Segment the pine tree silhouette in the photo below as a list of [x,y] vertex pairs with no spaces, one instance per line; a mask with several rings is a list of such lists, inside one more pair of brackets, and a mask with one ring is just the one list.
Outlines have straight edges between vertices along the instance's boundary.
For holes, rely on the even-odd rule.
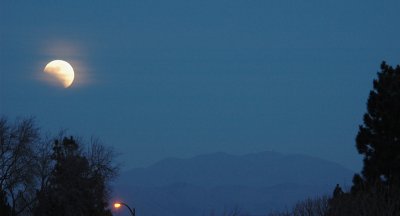
[[394,68],[383,62],[381,65],[381,70],[378,74],[378,78],[373,81],[373,90],[370,92],[367,104],[367,112],[363,117],[364,124],[359,127],[359,131],[356,138],[356,146],[359,153],[364,155],[364,164],[362,172],[362,176],[356,175],[353,180],[353,190],[361,190],[369,187],[375,185],[387,186],[400,183],[400,65]]

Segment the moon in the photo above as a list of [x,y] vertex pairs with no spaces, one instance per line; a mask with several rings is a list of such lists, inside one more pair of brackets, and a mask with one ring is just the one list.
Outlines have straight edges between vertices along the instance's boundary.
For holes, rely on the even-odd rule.
[[68,62],[61,60],[54,60],[50,62],[45,66],[44,71],[45,73],[50,75],[53,79],[57,80],[60,83],[66,88],[70,87],[74,80],[75,73],[72,67]]

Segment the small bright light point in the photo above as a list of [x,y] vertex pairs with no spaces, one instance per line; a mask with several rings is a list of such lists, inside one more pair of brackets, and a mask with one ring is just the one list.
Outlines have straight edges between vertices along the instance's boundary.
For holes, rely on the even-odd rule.
[[119,203],[115,203],[114,206],[116,208],[120,208],[121,206],[121,204]]

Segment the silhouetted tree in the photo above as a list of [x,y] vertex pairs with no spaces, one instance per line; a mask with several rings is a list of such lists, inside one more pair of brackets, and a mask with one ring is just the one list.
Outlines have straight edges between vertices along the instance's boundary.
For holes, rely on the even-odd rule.
[[313,211],[313,204],[319,203],[311,200],[306,200],[297,204],[292,213],[281,213],[273,215],[326,215],[330,216],[347,215],[361,215],[365,216],[386,215],[400,215],[400,66],[392,67],[383,62],[381,65],[381,71],[377,74],[378,78],[373,81],[373,88],[370,92],[367,104],[367,112],[364,116],[363,120],[364,124],[359,126],[359,131],[356,138],[356,145],[358,152],[364,156],[364,165],[361,174],[356,174],[353,179],[353,185],[350,192],[344,192],[339,185],[335,187],[332,198],[326,199],[321,206],[322,211]]
[[328,196],[321,196],[323,197],[312,198],[308,198],[304,200],[297,202],[291,211],[277,212],[270,213],[269,216],[323,216],[327,215],[329,207],[329,200]]
[[0,216],[7,216],[30,215],[35,214],[40,215],[85,215],[100,216],[112,214],[106,209],[109,193],[108,184],[117,174],[117,168],[113,163],[114,155],[113,151],[103,146],[96,140],[92,140],[84,151],[74,139],[62,138],[64,133],[60,133],[56,142],[49,138],[42,138],[33,118],[23,118],[11,123],[4,117],[0,117]]
[[29,210],[30,207],[34,201],[35,187],[34,168],[35,170],[35,149],[38,142],[40,141],[39,130],[36,126],[33,118],[20,119],[13,123],[8,122],[5,117],[1,117],[0,122],[0,187],[3,198],[2,200],[11,208],[11,216],[19,215]]
[[373,90],[370,92],[367,104],[367,112],[364,116],[364,124],[359,127],[359,131],[356,138],[357,148],[358,152],[364,155],[364,164],[362,172],[362,177],[358,175],[354,177],[354,183],[353,190],[361,190],[365,187],[377,185],[383,186],[396,185],[400,184],[400,65],[394,68],[383,62],[381,65],[381,70],[378,74],[378,78],[373,81]]
[[344,192],[343,191],[339,184],[337,184],[334,190],[333,195],[334,199],[336,197],[341,197],[339,196],[343,195]]
[[107,208],[108,193],[107,186],[107,182],[116,175],[116,168],[111,165],[112,153],[100,145],[95,144],[90,147],[86,154],[82,150],[77,142],[72,138],[64,138],[62,141],[56,140],[54,146],[52,158],[56,163],[50,177],[48,186],[40,192],[38,199],[38,205],[34,215],[49,216],[55,215],[62,216],[84,216],[88,215],[97,216],[104,216],[113,215]]
[[356,174],[353,179],[353,185],[350,192],[346,193],[342,193],[335,189],[334,195],[330,201],[329,215],[400,215],[400,65],[394,68],[383,62],[381,65],[381,71],[377,74],[378,78],[373,81],[373,88],[370,92],[367,104],[367,113],[365,113],[363,120],[364,124],[359,126],[359,131],[356,138],[356,146],[359,153],[364,155],[362,174]]

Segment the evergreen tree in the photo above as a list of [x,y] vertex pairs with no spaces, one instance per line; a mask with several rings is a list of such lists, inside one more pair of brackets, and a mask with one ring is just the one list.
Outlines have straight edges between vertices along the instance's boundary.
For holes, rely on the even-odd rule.
[[72,138],[64,138],[61,143],[56,140],[54,147],[53,159],[56,163],[50,178],[49,186],[42,191],[38,196],[38,205],[34,215],[49,216],[57,215],[60,216],[105,216],[112,215],[110,211],[106,208],[107,204],[106,176],[101,173],[93,170],[89,160],[81,151],[77,142]]
[[373,82],[373,88],[370,92],[367,104],[367,112],[363,117],[364,124],[359,127],[359,131],[356,138],[356,145],[358,152],[364,156],[364,164],[361,174],[356,174],[353,179],[353,185],[350,192],[346,193],[342,193],[337,185],[333,196],[329,203],[329,211],[327,215],[363,215],[367,216],[384,215],[400,215],[400,66],[394,68],[383,62],[377,78]]
[[359,131],[356,138],[356,146],[359,153],[364,155],[364,164],[362,172],[362,176],[356,175],[353,180],[353,191],[366,189],[370,187],[379,185],[384,187],[391,186],[398,186],[400,182],[400,65],[394,68],[383,62],[381,65],[381,70],[378,74],[378,78],[373,81],[373,90],[370,92],[367,104],[367,112],[364,116],[364,124],[359,127]]

